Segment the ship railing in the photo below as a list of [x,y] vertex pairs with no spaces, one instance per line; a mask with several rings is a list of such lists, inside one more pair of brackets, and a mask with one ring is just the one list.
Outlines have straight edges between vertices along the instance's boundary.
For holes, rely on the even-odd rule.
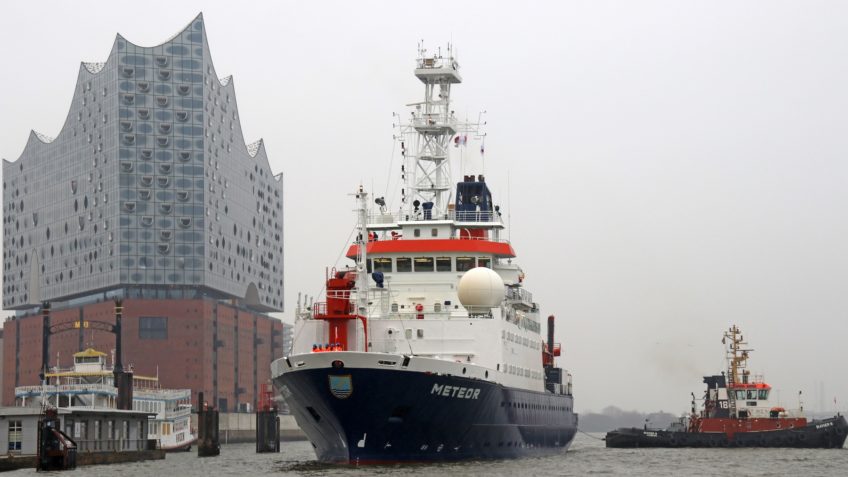
[[506,287],[506,299],[509,301],[522,303],[532,307],[534,303],[532,293],[522,287]]
[[459,222],[471,222],[494,223],[502,224],[501,216],[499,212],[493,211],[476,211],[448,210],[442,213],[425,214],[423,209],[419,209],[418,213],[409,213],[403,212],[391,213],[387,212],[383,213],[380,212],[368,214],[367,219],[368,224],[393,224],[399,222],[409,222],[439,220],[447,220]]
[[451,68],[456,69],[456,65],[452,57],[430,56],[432,57],[422,57],[417,59],[417,69],[430,69]]
[[[390,353],[402,353],[411,352],[418,356],[466,356],[473,357],[478,353],[470,350],[475,349],[475,340],[467,338],[454,338],[443,335],[418,335],[418,331],[410,328],[399,330],[400,336],[395,339],[374,339],[370,340],[372,350]],[[393,365],[398,363],[379,363],[385,365]],[[411,332],[412,338],[407,334]],[[434,340],[428,342],[426,339]],[[412,339],[414,337],[420,339]]]
[[[77,446],[78,452],[106,452],[129,451],[137,451],[150,450],[150,441],[154,439],[88,439],[84,440],[80,439],[75,439]],[[153,443],[154,446],[159,444]]]
[[417,304],[403,308],[397,303],[392,303],[388,309],[387,314],[388,318],[411,319],[444,318],[450,319],[451,317],[464,318],[472,317],[483,318],[493,318],[491,307],[480,307],[470,306],[460,307],[459,310],[465,309],[467,314],[456,315],[456,310],[450,305],[445,305],[439,302],[430,304]]
[[166,410],[161,413],[163,420],[170,420],[177,419],[183,417],[188,417],[191,415],[191,411],[190,407],[184,409],[170,410]]
[[456,130],[457,126],[457,122],[455,118],[447,117],[443,114],[438,112],[432,113],[420,113],[415,115],[412,120],[412,126],[416,128],[448,128]]
[[88,393],[92,392],[116,395],[116,389],[113,385],[97,384],[64,384],[62,385],[52,385],[42,386],[38,385],[30,386],[20,386],[15,388],[16,396],[38,394],[43,390],[47,393],[51,394],[60,393]]

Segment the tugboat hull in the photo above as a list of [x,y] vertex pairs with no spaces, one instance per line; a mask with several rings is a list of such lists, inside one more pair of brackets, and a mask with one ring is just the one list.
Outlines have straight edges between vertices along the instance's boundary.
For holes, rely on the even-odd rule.
[[623,428],[607,433],[606,440],[606,448],[670,447],[772,447],[795,448],[843,448],[848,432],[848,423],[843,415],[827,419],[812,421],[804,427],[771,431],[737,432],[731,436],[720,432],[691,432],[633,428]]
[[572,396],[508,388],[489,381],[432,373],[364,368],[313,368],[284,373],[274,379],[297,421],[313,445],[318,461],[353,464],[537,456],[564,453],[574,438],[577,428],[577,415],[572,413]]

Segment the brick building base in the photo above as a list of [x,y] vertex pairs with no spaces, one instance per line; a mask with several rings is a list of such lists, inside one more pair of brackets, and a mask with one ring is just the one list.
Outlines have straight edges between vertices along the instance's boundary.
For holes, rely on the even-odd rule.
[[[216,402],[220,411],[255,410],[261,384],[270,380],[270,363],[283,355],[283,322],[266,315],[211,299],[124,299],[122,323],[123,363],[131,366],[136,375],[159,376],[161,386],[167,388],[191,388],[195,404],[198,392],[204,392],[207,401]],[[40,313],[8,319],[4,324],[2,384],[2,405],[15,405],[14,390],[16,386],[37,385],[42,356],[42,318]],[[115,336],[110,333],[83,328],[52,335],[49,344],[50,366],[71,367],[74,353],[89,347],[111,354],[115,346]],[[114,323],[114,302],[106,301],[72,308],[54,309],[51,313],[51,325],[72,321],[87,320]],[[159,325],[156,330],[140,329],[151,322]]]

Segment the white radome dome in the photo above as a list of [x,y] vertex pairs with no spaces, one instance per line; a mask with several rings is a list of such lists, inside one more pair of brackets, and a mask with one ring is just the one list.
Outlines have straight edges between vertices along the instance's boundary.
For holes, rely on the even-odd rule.
[[504,283],[501,277],[494,271],[489,268],[483,267],[478,267],[467,271],[460,279],[458,285],[458,297],[461,304],[466,307],[496,307],[504,300]]

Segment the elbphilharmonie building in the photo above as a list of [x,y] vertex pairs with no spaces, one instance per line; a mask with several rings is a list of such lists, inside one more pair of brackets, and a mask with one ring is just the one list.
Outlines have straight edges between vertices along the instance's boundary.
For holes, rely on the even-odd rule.
[[[138,368],[153,368],[157,350],[173,360],[186,353],[187,372],[164,373],[163,384],[205,390],[231,408],[255,402],[255,388],[269,372],[265,363],[282,354],[283,325],[264,314],[283,310],[283,177],[271,170],[262,140],[248,143],[243,136],[232,77],[220,78],[213,64],[201,15],[173,37],[158,46],[138,46],[118,34],[105,63],[81,63],[66,122],[54,139],[33,131],[18,160],[3,162],[4,257],[3,306],[19,313],[4,326],[4,402],[9,403],[14,385],[37,381],[38,358],[29,363],[22,355],[42,343],[26,324],[44,301],[53,304],[54,321],[109,314],[105,305],[121,297],[130,329],[124,331],[125,352]],[[63,340],[51,340],[51,352],[63,365],[82,344],[109,347],[113,337],[88,335],[80,328],[79,339],[70,344]],[[155,363],[161,375],[164,364]]]

